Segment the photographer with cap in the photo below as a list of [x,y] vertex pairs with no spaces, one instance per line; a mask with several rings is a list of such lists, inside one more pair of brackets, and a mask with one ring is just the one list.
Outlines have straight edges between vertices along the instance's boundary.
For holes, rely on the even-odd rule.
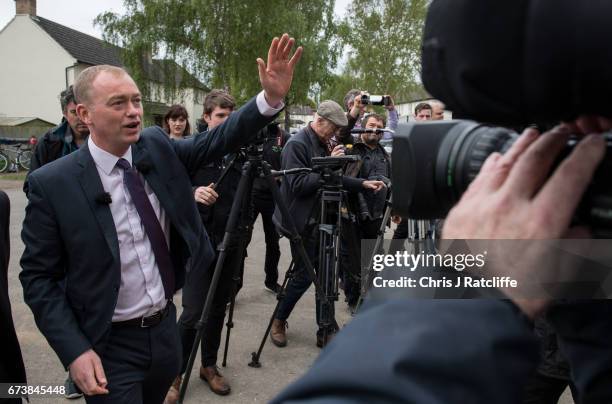
[[[344,145],[330,146],[330,140],[339,130],[347,125],[347,119],[343,110],[336,102],[329,100],[320,104],[314,117],[314,121],[298,132],[286,143],[281,155],[281,170],[297,168],[312,167],[312,157],[341,156],[345,154]],[[318,229],[316,225],[310,225],[309,220],[314,207],[317,202],[317,192],[321,186],[320,174],[312,172],[289,175],[281,182],[281,196],[286,201],[289,211],[298,231],[302,237],[307,254],[316,270],[318,266]],[[273,343],[280,348],[287,345],[286,331],[287,321],[295,305],[313,281],[293,244],[291,248],[294,262],[294,276],[287,285],[286,294],[281,302],[276,316],[273,321],[270,337]],[[352,192],[358,192],[365,189],[379,191],[385,187],[383,181],[373,181],[347,177],[342,177],[343,188]],[[283,234],[287,234],[287,218],[283,217],[278,207],[274,214],[274,222]],[[332,336],[337,329],[323,330],[320,326],[317,335],[317,346],[321,347],[326,344],[323,335]],[[319,314],[317,311],[317,323],[320,324]]]

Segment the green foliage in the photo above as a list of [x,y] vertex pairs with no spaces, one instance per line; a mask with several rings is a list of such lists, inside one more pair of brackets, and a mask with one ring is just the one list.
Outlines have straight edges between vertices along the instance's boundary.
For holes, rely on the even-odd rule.
[[[359,88],[368,91],[372,94],[391,94],[397,102],[409,100],[414,93],[421,90],[418,80],[420,73],[420,50],[424,20],[429,0],[353,0],[339,30],[340,35],[349,48],[349,59],[343,75],[336,78],[335,91],[346,89],[342,95],[350,88]],[[347,77],[353,78],[349,87]]]
[[[260,90],[256,61],[257,57],[267,58],[267,51],[272,38],[286,32],[295,37],[298,45],[304,46],[304,54],[296,70],[291,91],[288,97],[288,103],[298,103],[307,102],[309,93],[315,88],[326,86],[330,78],[330,72],[335,66],[340,47],[337,41],[333,16],[333,0],[124,0],[127,13],[121,16],[107,12],[98,16],[95,22],[103,28],[105,39],[124,48],[124,60],[142,90],[152,68],[144,54],[154,55],[158,58],[177,61],[185,69],[212,88],[225,88],[240,102],[247,100]],[[178,91],[187,85],[184,72],[171,63],[164,63],[158,75],[162,78],[165,91]]]

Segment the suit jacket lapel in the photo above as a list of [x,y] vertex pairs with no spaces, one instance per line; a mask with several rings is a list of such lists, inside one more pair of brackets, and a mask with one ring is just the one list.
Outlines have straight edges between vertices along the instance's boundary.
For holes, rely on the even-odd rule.
[[80,167],[80,170],[77,176],[79,182],[85,194],[88,203],[98,223],[111,252],[114,258],[118,263],[120,259],[117,234],[110,208],[107,204],[99,202],[100,198],[105,191],[103,187],[94,161],[88,149],[87,144],[85,144],[77,151],[78,155],[77,161]]

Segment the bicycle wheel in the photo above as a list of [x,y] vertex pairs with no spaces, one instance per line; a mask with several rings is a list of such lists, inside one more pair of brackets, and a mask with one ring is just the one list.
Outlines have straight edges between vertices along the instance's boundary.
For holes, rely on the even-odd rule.
[[6,171],[8,168],[9,164],[9,160],[7,156],[2,153],[0,153],[0,173],[6,172]]
[[18,154],[18,164],[25,170],[29,170],[32,156],[32,152],[29,150],[25,150]]

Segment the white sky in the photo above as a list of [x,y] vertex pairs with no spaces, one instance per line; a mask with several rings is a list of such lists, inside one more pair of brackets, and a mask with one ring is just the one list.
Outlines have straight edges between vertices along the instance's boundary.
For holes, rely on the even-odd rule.
[[[124,13],[123,0],[37,0],[37,14],[50,20],[88,34],[101,38],[101,32],[99,27],[94,28],[93,23],[94,18],[101,13],[107,11],[112,11],[120,14]],[[0,30],[15,16],[15,0],[0,0]],[[335,12],[338,16],[343,15],[350,0],[336,0],[335,8]]]

